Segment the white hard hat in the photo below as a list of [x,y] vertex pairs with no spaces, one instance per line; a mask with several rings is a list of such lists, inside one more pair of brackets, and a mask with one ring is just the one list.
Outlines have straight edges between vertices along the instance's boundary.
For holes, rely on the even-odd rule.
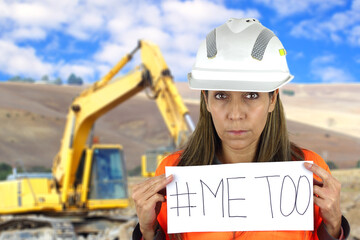
[[189,84],[192,89],[209,90],[242,91],[270,92],[280,87],[290,81],[293,77],[289,71],[286,60],[286,52],[282,44],[272,31],[265,27],[257,19],[239,19],[231,18],[224,24],[211,31],[201,45],[197,53],[196,61],[191,71],[188,75]]

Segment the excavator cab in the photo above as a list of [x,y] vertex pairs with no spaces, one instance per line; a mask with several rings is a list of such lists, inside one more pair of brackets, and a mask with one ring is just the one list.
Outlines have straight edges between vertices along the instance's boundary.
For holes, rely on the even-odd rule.
[[122,146],[110,144],[94,144],[93,146],[86,148],[83,152],[77,173],[76,179],[77,185],[81,188],[76,187],[81,193],[81,200],[84,206],[89,209],[123,208],[129,206],[126,169]]
[[124,167],[123,153],[121,149],[117,148],[96,148],[93,150],[92,161],[91,174],[88,197],[90,199],[124,199],[128,198],[127,190],[126,171]]

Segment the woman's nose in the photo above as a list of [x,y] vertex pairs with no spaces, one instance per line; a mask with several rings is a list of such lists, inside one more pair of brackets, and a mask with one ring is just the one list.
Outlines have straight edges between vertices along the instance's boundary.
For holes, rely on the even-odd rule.
[[246,107],[244,103],[241,102],[243,101],[235,100],[234,102],[234,100],[230,102],[228,111],[228,118],[231,120],[241,120],[245,118],[246,118]]

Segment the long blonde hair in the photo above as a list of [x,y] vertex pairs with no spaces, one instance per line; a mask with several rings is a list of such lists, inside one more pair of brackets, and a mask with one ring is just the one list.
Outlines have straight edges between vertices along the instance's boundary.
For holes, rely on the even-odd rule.
[[[293,143],[289,141],[285,116],[281,100],[279,94],[277,94],[277,101],[274,109],[268,116],[266,124],[260,138],[255,157],[254,162],[262,162],[285,161],[295,160],[296,161],[303,160],[304,156],[302,150]],[[215,155],[221,148],[221,141],[214,126],[211,115],[206,108],[205,96],[201,93],[200,108],[200,114],[198,123],[193,133],[185,147],[179,161],[178,166],[183,166],[206,165],[212,164]],[[268,97],[271,97],[275,92],[271,92]]]

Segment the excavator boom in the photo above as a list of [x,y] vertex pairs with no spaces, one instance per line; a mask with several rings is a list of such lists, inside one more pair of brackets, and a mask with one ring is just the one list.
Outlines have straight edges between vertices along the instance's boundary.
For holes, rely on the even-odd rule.
[[[167,65],[159,49],[156,45],[146,41],[139,41],[138,45],[131,53],[124,56],[114,68],[100,80],[94,83],[92,87],[83,91],[74,101],[70,107],[61,147],[59,152],[55,158],[53,169],[53,175],[58,186],[61,190],[61,202],[67,203],[70,195],[74,195],[74,185],[82,154],[83,154],[89,134],[96,120],[112,109],[138,93],[145,89],[150,96],[155,100],[176,147],[178,147],[186,141],[188,136],[193,130],[194,126],[191,120],[188,110],[183,102],[181,97],[177,90]],[[114,77],[132,58],[136,51],[141,50],[141,65],[138,66],[123,77],[114,79]]]

